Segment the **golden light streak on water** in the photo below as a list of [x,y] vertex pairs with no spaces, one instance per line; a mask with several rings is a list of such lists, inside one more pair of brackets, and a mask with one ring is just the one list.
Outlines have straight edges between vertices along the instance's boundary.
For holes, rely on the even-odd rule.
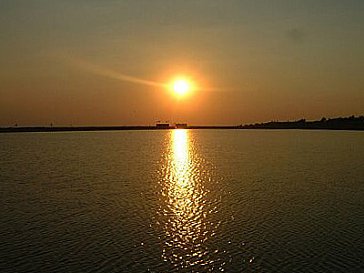
[[174,130],[173,133],[173,148],[172,152],[173,162],[172,161],[173,167],[173,175],[177,181],[176,185],[177,191],[186,188],[189,184],[189,182],[192,182],[190,178],[189,165],[189,146],[188,139],[187,130]]
[[218,224],[211,220],[211,215],[215,209],[208,205],[209,191],[207,185],[211,178],[208,170],[204,164],[202,158],[199,157],[190,136],[191,131],[185,130],[172,130],[168,148],[165,156],[162,173],[161,191],[160,224],[164,233],[163,240],[164,245],[163,252],[163,257],[164,261],[169,262],[179,268],[186,268],[198,266],[203,266],[207,272],[215,261],[207,255],[213,251],[205,244],[215,234]]

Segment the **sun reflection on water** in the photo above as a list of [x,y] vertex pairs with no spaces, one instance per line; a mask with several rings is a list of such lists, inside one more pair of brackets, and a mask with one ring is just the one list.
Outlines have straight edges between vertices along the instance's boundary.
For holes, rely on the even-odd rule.
[[176,179],[176,187],[184,188],[188,186],[190,180],[189,177],[189,145],[187,137],[188,137],[186,130],[174,130],[173,133],[173,148],[172,153],[173,163],[172,161],[173,174]]
[[208,200],[209,196],[209,183],[211,180],[211,175],[207,166],[201,157],[198,156],[193,142],[190,138],[190,131],[186,130],[172,130],[170,139],[162,166],[161,179],[161,201],[158,221],[163,233],[163,258],[165,262],[170,262],[174,267],[179,268],[191,269],[189,272],[194,272],[192,268],[203,266],[204,271],[212,271],[207,268],[213,269],[214,261],[211,254],[218,251],[208,246],[208,240],[214,236],[217,228],[218,224],[212,220],[212,215],[216,212],[217,208],[213,206],[213,200]]

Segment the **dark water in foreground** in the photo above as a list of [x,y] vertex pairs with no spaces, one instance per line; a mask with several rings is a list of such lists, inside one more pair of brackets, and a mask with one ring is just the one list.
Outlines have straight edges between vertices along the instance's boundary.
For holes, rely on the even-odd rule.
[[11,134],[0,135],[0,272],[253,272],[364,272],[364,132],[310,131],[175,130],[171,131],[141,131]]

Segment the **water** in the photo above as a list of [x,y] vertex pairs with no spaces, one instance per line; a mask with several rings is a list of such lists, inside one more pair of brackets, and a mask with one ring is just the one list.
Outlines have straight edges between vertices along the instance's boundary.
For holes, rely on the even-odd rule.
[[364,272],[364,166],[364,132],[332,131],[312,131],[174,130],[170,131],[139,131],[0,134],[0,266],[1,272],[250,272]]

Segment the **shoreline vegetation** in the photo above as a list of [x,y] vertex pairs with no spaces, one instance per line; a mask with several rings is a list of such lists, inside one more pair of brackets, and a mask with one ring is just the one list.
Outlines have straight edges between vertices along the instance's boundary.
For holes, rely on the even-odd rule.
[[[311,121],[307,121],[304,119],[293,121],[273,121],[262,123],[246,124],[227,126],[197,126],[193,125],[189,126],[187,124],[182,128],[191,129],[295,129],[318,130],[364,130],[364,116],[355,117],[354,115],[349,117],[327,118],[323,117],[321,120]],[[169,124],[157,124],[153,126],[52,126],[33,126],[23,127],[16,125],[12,127],[0,127],[0,133],[32,132],[58,132],[81,131],[102,131],[125,130],[158,130],[175,129],[179,127],[177,126]]]

